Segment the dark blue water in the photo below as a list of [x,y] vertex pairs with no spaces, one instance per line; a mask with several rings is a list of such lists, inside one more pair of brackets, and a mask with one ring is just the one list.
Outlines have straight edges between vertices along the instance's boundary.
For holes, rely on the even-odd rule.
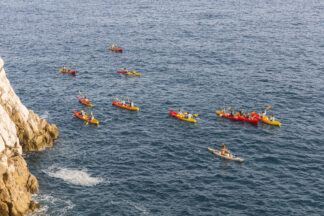
[[[34,198],[44,207],[35,215],[324,215],[324,209],[324,146],[324,110],[324,2],[319,0],[239,1],[167,1],[86,1],[1,1],[0,6],[0,54],[5,61],[5,69],[13,87],[25,105],[59,127],[60,135],[54,146],[41,152],[25,154],[30,170],[39,179],[40,191]],[[239,109],[260,111],[271,105],[270,114],[274,114],[282,124],[281,128],[261,124],[257,126],[221,119],[214,112],[224,106]],[[96,105],[86,112],[92,111],[100,122],[100,127],[87,126],[79,120],[73,118],[73,111],[84,109],[77,99],[79,89]],[[224,141],[229,149],[246,160],[241,164],[222,160],[207,151],[208,147],[219,149]],[[167,111],[180,109],[200,114],[196,125],[171,118]],[[124,97],[131,97],[140,108],[140,112],[131,112],[110,105],[113,99]],[[141,73],[142,77],[126,77],[115,72],[122,66],[126,66]],[[57,72],[62,65],[73,65],[78,72],[77,77]],[[108,51],[108,45],[118,42],[126,52],[121,54]]]

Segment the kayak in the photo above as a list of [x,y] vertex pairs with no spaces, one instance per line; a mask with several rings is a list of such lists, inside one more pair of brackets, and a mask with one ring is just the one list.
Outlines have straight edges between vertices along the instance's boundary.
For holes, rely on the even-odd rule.
[[116,48],[112,47],[109,47],[109,50],[120,52],[123,52],[123,49]]
[[130,106],[126,104],[122,105],[121,103],[114,101],[113,100],[113,105],[114,105],[121,108],[127,109],[133,111],[139,111],[139,107],[130,107]]
[[220,151],[219,150],[215,150],[211,148],[208,148],[208,152],[209,151],[218,156],[222,158],[235,161],[239,162],[243,162],[244,160],[244,159],[237,157],[236,157],[232,155],[232,157],[222,155]]
[[281,126],[281,123],[278,121],[273,121],[269,120],[269,117],[267,116],[266,115],[263,119],[261,115],[257,114],[254,112],[253,112],[250,114],[260,121],[262,121],[264,123],[277,126]]
[[90,101],[87,102],[83,101],[85,100],[79,97],[78,98],[79,102],[87,106],[88,106],[92,107],[93,105],[93,103],[92,105]]
[[141,76],[141,73],[136,73],[135,71],[135,73],[123,71],[117,71],[117,73],[128,75],[139,76]]
[[245,118],[244,116],[244,121],[252,123],[258,125],[258,121],[259,123],[258,119],[251,117],[253,118]]
[[221,117],[227,118],[233,120],[240,121],[244,122],[245,120],[243,117],[239,116],[233,116],[230,114],[229,113],[223,114],[222,111],[216,111],[217,114]]
[[95,119],[91,120],[90,121],[90,117],[86,115],[82,116],[80,112],[74,111],[75,117],[79,118],[83,120],[92,124],[97,124],[95,125],[99,126],[99,121]]
[[176,118],[189,122],[195,123],[198,121],[196,119],[192,118],[188,119],[187,117],[186,119],[184,115],[180,115],[177,113],[170,110],[169,113],[170,111],[170,115]]
[[57,72],[67,73],[71,74],[75,76],[76,75],[76,71],[67,70],[63,70],[62,68]]

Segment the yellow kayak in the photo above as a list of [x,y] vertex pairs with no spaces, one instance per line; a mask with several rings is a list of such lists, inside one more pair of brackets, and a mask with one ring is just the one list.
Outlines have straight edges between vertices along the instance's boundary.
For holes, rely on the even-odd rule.
[[117,71],[117,73],[119,73],[127,75],[140,76],[141,76],[141,73],[131,72],[121,71]]
[[262,118],[262,116],[258,114],[257,114],[254,112],[252,112],[251,115],[260,121],[262,121],[264,123],[277,126],[281,126],[281,122],[277,121],[273,121],[269,120],[268,116],[266,116]]
[[195,123],[198,121],[196,119],[192,118],[185,118],[185,116],[184,115],[180,115],[175,112],[174,112],[170,110],[170,115],[176,118],[189,122]]

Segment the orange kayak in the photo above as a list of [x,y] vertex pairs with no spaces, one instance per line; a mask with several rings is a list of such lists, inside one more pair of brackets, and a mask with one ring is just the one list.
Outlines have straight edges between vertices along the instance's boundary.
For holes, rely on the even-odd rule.
[[79,118],[83,120],[92,124],[97,124],[95,125],[99,126],[99,121],[96,119],[94,119],[90,120],[90,117],[86,115],[82,115],[81,112],[75,111],[74,110],[75,117]]
[[123,52],[123,49],[116,48],[112,47],[109,47],[109,51],[110,50],[118,52]]
[[83,101],[85,100],[79,97],[78,98],[79,102],[87,106],[88,106],[92,107],[94,105],[92,104],[91,103],[90,101],[85,102],[87,101]]
[[114,103],[112,104],[118,107],[134,111],[139,111],[139,107],[130,107],[130,106],[126,104],[122,105],[121,103],[115,101],[111,102]]

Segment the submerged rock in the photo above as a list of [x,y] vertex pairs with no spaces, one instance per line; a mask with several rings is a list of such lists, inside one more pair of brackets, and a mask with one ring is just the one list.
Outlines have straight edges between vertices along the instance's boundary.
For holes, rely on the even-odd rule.
[[20,216],[31,212],[40,207],[40,205],[31,200],[30,195],[38,191],[38,182],[35,176],[30,173],[25,160],[21,155],[23,151],[37,151],[43,148],[53,146],[53,140],[59,137],[58,128],[53,124],[49,124],[46,120],[41,118],[31,110],[29,110],[22,104],[12,88],[3,68],[3,61],[0,57],[0,146],[0,216]]

